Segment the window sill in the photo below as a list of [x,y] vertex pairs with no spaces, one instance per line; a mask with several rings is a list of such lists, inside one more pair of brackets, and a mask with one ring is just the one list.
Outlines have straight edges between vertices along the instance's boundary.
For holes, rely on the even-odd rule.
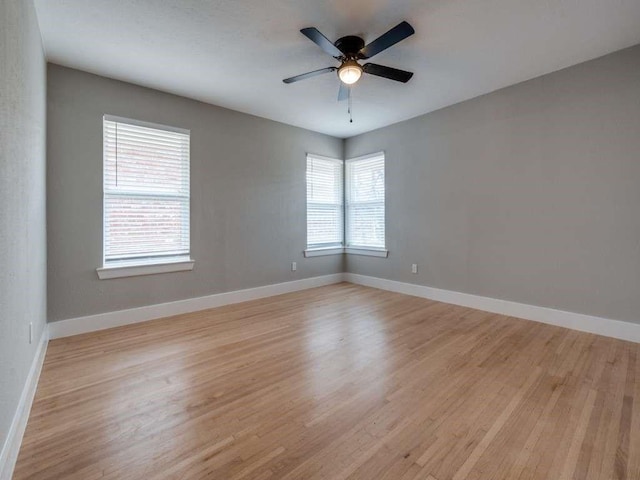
[[305,258],[322,256],[344,254],[342,253],[366,256],[370,256],[384,258],[388,258],[388,250],[383,249],[360,247],[332,247],[328,248],[324,248],[308,249],[304,251]]
[[344,247],[329,247],[327,248],[318,248],[308,249],[304,250],[304,254],[305,258],[323,256],[344,254]]
[[100,280],[128,277],[148,275],[184,271],[189,271],[193,270],[195,261],[191,260],[182,260],[178,261],[153,264],[123,265],[112,266],[97,268],[96,271]]
[[348,254],[386,258],[388,257],[388,250],[384,249],[373,248],[361,247],[345,247],[345,253]]

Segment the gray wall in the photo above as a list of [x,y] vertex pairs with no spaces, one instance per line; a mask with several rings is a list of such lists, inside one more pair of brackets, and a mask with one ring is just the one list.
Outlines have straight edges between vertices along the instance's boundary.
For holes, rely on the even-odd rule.
[[[389,127],[346,140],[346,158],[383,150],[386,154],[388,259],[348,256],[346,266],[350,272],[634,322],[640,322],[640,45]],[[411,263],[419,263],[419,275],[411,275]]]
[[[48,219],[49,223],[49,317],[51,321],[342,271],[347,271],[525,303],[636,322],[640,321],[640,186],[640,50],[639,46],[486,95],[448,108],[344,141],[171,95],[53,65],[49,67]],[[195,271],[133,278],[99,281],[94,270],[101,263],[101,119],[103,112],[192,129],[192,249],[196,264]],[[387,155],[387,232],[389,259],[352,256],[302,259],[305,240],[304,157],[306,151],[340,157],[344,150],[347,158],[384,149]],[[411,263],[419,263],[419,275],[410,274]],[[290,261],[298,261],[298,273],[290,272]]]
[[[343,256],[303,259],[306,237],[305,156],[307,151],[342,158],[342,140],[176,96],[54,65],[48,65],[48,238],[49,320],[53,321],[333,273],[343,271]],[[102,117],[104,113],[191,129],[191,229],[192,255],[196,263],[193,271],[99,281],[95,270],[102,262]],[[298,261],[298,272],[291,272],[290,261]]]
[[[21,0],[3,0],[0,4],[0,450],[4,443],[46,322],[46,228],[45,203],[46,71],[40,36],[32,2]],[[33,343],[29,344],[29,322],[35,327]]]

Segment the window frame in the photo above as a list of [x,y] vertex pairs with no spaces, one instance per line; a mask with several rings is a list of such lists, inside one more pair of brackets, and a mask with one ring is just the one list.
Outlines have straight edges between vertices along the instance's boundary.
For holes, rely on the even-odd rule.
[[[192,270],[195,263],[191,256],[191,180],[190,176],[191,166],[191,156],[190,152],[191,134],[190,130],[166,125],[106,114],[102,118],[102,146],[103,150],[102,169],[102,266],[96,269],[99,279],[106,279]],[[107,248],[106,199],[108,195],[117,195],[121,192],[108,192],[106,187],[105,164],[107,160],[105,130],[106,122],[113,122],[133,126],[154,129],[188,136],[189,144],[189,151],[187,159],[189,173],[187,195],[150,191],[146,194],[142,191],[133,190],[121,194],[138,198],[178,198],[187,200],[186,228],[188,232],[188,250],[186,254],[172,256],[168,255],[149,256],[145,257],[107,261]]]
[[[330,157],[308,153],[306,159],[310,156],[317,158],[342,162],[343,169],[342,174],[342,189],[343,201],[342,205],[343,211],[342,217],[343,223],[343,237],[341,245],[325,246],[308,246],[308,237],[306,242],[307,246],[303,253],[306,258],[330,255],[346,254],[387,258],[389,253],[386,247],[387,238],[386,231],[386,155],[384,151],[377,152],[345,160],[341,160]],[[347,162],[369,159],[382,156],[385,166],[385,194],[384,198],[385,220],[385,246],[381,248],[372,246],[352,245],[347,245]],[[308,207],[307,209],[307,229],[308,227]],[[305,185],[307,185],[306,176],[306,169],[305,172]]]
[[[345,230],[344,235],[345,253],[361,255],[384,257],[388,257],[386,223],[386,165],[386,155],[384,151],[379,151],[373,153],[351,158],[345,160],[345,169],[344,178],[345,186],[344,190],[345,194],[345,216]],[[354,163],[369,160],[382,157],[384,172],[384,196],[382,202],[366,202],[370,204],[377,204],[382,203],[384,214],[384,246],[354,244],[349,241],[349,217],[351,214],[350,203],[349,186],[349,171],[348,166]]]
[[[345,197],[344,184],[344,160],[340,159],[312,153],[307,153],[305,159],[305,192],[306,226],[306,248],[304,252],[305,257],[312,257],[339,254],[344,253],[345,212],[344,207]],[[340,192],[341,202],[338,204],[329,204],[327,205],[338,206],[340,211],[341,216],[340,220],[341,226],[341,241],[337,242],[321,244],[309,244],[309,208],[308,187],[309,183],[308,178],[309,172],[308,168],[310,159],[335,163],[339,164],[341,173],[340,184]]]

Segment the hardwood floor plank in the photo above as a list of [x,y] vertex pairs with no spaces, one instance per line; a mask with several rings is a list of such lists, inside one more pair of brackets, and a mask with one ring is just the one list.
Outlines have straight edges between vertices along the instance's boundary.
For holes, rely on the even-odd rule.
[[640,479],[640,345],[509,317],[345,283],[51,341],[15,471],[14,479],[128,479],[349,480],[436,480],[585,478]]

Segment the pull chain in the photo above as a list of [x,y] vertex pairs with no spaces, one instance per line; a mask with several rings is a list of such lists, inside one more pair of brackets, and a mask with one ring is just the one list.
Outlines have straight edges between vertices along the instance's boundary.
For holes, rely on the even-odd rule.
[[348,101],[348,112],[350,120],[350,123],[353,123],[352,112],[352,104],[351,87],[347,87],[349,88]]

